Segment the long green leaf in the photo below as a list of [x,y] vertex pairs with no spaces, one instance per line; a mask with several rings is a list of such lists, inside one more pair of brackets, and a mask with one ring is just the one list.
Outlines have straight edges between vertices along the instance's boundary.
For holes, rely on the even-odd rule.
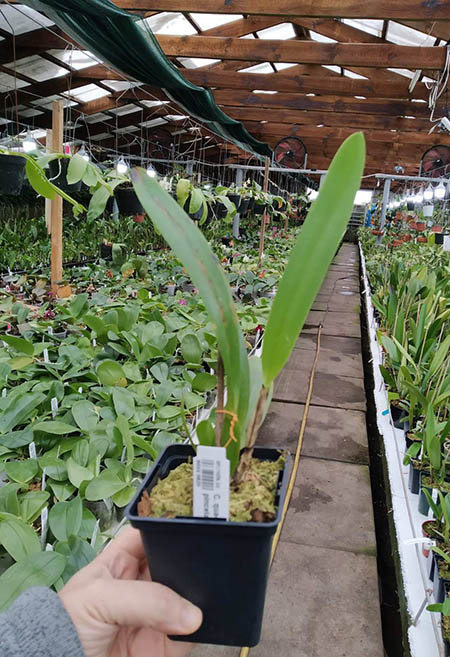
[[264,337],[262,359],[265,387],[269,387],[287,361],[327,272],[347,225],[353,206],[356,193],[359,188],[364,167],[365,155],[365,141],[362,133],[356,133],[348,138],[342,145],[333,159],[318,198],[313,204],[289,259],[285,272],[279,284],[278,291],[273,303]]
[[66,559],[63,555],[52,552],[40,552],[42,553],[32,555],[12,566],[0,576],[0,613],[8,608],[13,601],[23,592],[29,588],[36,586],[52,586],[59,578],[63,572],[66,564]]
[[[236,416],[238,420],[234,428],[236,440],[231,442],[228,453],[233,471],[236,467],[239,454],[241,432],[246,419],[249,400],[249,368],[244,338],[240,328],[229,285],[204,236],[174,200],[161,187],[157,181],[150,179],[143,169],[135,169],[132,174],[135,189],[141,203],[157,228],[182,262],[200,293],[211,320],[215,324],[218,344],[222,357],[227,380],[227,410]],[[224,423],[224,434],[227,440],[231,417],[226,415]]]

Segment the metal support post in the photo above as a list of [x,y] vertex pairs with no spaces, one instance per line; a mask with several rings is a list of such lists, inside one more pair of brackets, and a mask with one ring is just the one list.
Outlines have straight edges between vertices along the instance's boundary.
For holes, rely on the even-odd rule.
[[[386,178],[384,184],[383,196],[381,213],[380,230],[383,231],[385,225],[387,208],[389,200],[391,182],[391,178]],[[380,245],[382,239],[382,235],[377,236],[377,246]]]
[[[234,218],[233,225],[233,237],[239,240],[240,214],[237,212]],[[242,185],[243,179],[243,170],[244,169],[240,168],[236,170],[236,188]]]

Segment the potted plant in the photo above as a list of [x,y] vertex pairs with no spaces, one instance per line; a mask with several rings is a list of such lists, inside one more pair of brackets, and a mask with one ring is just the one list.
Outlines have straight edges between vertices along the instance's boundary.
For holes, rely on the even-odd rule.
[[22,189],[25,177],[25,167],[26,161],[22,156],[1,154],[0,157],[0,193],[6,195],[19,195]]
[[[204,615],[203,625],[194,635],[184,638],[190,641],[236,645],[256,645],[260,635],[272,537],[280,520],[287,484],[288,468],[279,451],[254,448],[258,432],[270,402],[274,380],[286,363],[346,227],[364,168],[364,139],[361,132],[352,136],[341,146],[330,167],[319,197],[313,205],[279,284],[264,335],[262,357],[248,356],[228,283],[203,235],[156,182],[149,179],[143,170],[135,170],[132,175],[136,191],[149,216],[185,267],[201,297],[216,331],[219,353],[217,365],[218,379],[217,410],[197,427],[197,435],[201,445],[210,447],[215,455],[213,459],[223,458],[224,448],[229,465],[233,491],[244,501],[244,515],[236,514],[230,506],[230,519],[192,516],[192,467],[188,463],[195,453],[193,445],[173,446],[164,452],[144,481],[127,512],[132,524],[140,529],[154,580],[165,584],[202,607]],[[156,509],[159,486],[171,488],[174,479],[182,482],[183,492],[173,495],[175,506]],[[268,475],[267,500],[254,495],[253,485],[260,486],[262,473],[253,475],[261,467]],[[225,405],[223,400],[225,383],[227,392]]]

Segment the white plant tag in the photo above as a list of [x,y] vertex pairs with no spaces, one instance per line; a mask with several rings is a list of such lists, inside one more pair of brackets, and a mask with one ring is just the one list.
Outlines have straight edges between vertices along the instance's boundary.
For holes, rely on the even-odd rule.
[[4,388],[2,390],[2,398],[5,398],[7,395],[7,390],[8,389]]
[[44,362],[47,363],[51,362],[49,360],[49,358],[48,349],[46,348],[44,348],[43,353]]
[[48,333],[51,337],[53,334],[53,329],[50,325],[48,328]]
[[444,251],[450,251],[450,236],[445,236],[443,242],[443,247]]
[[55,418],[58,410],[58,401],[56,397],[55,397],[51,399],[51,408],[53,420]]
[[92,339],[92,344],[94,348],[97,346],[97,343],[95,338]]
[[29,453],[30,459],[37,459],[36,448],[34,441],[29,444]]
[[226,449],[222,447],[210,447],[198,445],[197,450],[197,455],[193,460],[194,473],[193,482],[193,513],[195,517],[203,517],[229,520],[229,497],[230,463],[226,456]]
[[46,507],[42,510],[41,515],[41,548],[44,549],[46,545],[48,526],[48,508]]

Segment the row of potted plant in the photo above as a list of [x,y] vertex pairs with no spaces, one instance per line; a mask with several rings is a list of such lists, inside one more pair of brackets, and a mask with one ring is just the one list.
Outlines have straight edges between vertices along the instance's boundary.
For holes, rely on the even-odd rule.
[[[429,607],[448,614],[448,602],[442,607],[450,579],[450,544],[449,540],[450,478],[450,254],[431,241],[423,244],[405,240],[393,251],[389,242],[377,247],[369,229],[363,229],[360,234],[361,243],[365,254],[368,274],[372,290],[372,299],[378,323],[377,335],[384,354],[384,364],[380,367],[387,389],[394,426],[404,432],[405,440],[404,464],[409,466],[409,487],[411,492],[417,495],[419,512],[426,517],[431,513],[433,517],[422,524],[423,535],[437,543],[430,555],[430,572],[437,606]],[[444,640],[449,643],[448,620],[443,620]],[[423,552],[428,557],[428,549]]]

